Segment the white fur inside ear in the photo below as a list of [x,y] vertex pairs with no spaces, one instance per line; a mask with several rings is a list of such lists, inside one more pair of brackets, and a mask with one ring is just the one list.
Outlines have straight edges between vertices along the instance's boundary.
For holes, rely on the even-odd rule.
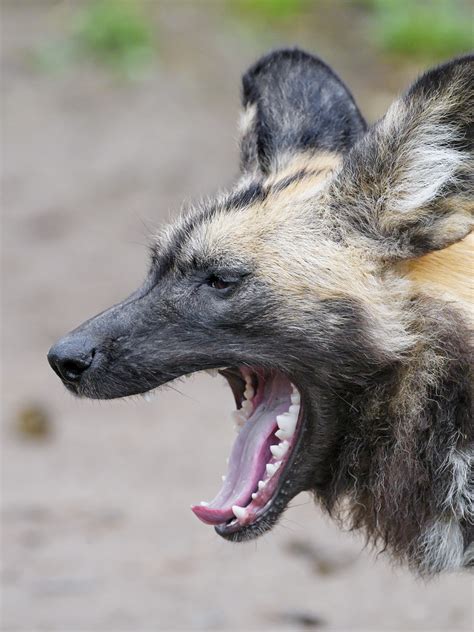
[[248,106],[241,112],[239,122],[239,130],[241,135],[247,134],[253,127],[255,123],[257,112],[257,108],[256,104],[252,104]]
[[457,139],[458,134],[455,129],[447,125],[434,124],[427,122],[419,127],[408,140],[401,154],[398,158],[398,166],[390,196],[392,198],[391,209],[403,213],[409,213],[424,206],[434,199],[445,185],[455,181],[457,172],[463,163],[469,158],[461,152],[450,147]]

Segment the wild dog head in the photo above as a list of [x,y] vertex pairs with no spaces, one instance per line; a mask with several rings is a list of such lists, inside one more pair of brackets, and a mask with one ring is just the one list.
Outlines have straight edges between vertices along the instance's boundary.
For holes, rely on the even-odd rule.
[[[376,468],[383,462],[377,446],[393,452],[404,426],[396,410],[406,413],[406,437],[418,423],[409,412],[416,401],[417,419],[425,419],[423,398],[414,396],[415,385],[404,378],[413,374],[414,357],[421,365],[429,315],[435,308],[418,297],[400,269],[400,262],[446,247],[465,237],[472,228],[472,99],[473,95],[472,58],[457,59],[425,74],[388,110],[387,115],[369,130],[346,87],[322,61],[299,50],[281,50],[264,57],[243,76],[243,111],[241,121],[241,176],[232,190],[192,209],[153,241],[150,270],[143,286],[123,302],[94,317],[59,341],[49,352],[49,361],[68,389],[78,396],[104,399],[144,393],[183,375],[214,368],[227,378],[236,400],[235,419],[239,432],[230,457],[226,480],[213,502],[194,507],[195,514],[229,540],[249,539],[271,528],[290,501],[301,490],[312,490],[329,510],[348,497],[354,526],[363,526],[376,538],[381,537],[399,556],[415,558],[424,525],[405,524],[408,535],[402,537],[400,523],[390,526],[394,498],[381,498]],[[461,412],[453,423],[468,442],[472,432]],[[442,377],[441,357],[430,375],[434,383]],[[399,512],[405,517],[411,510],[413,492]],[[427,508],[423,519],[428,524],[435,512]],[[429,379],[417,386],[425,393]],[[404,476],[393,465],[397,480]]]

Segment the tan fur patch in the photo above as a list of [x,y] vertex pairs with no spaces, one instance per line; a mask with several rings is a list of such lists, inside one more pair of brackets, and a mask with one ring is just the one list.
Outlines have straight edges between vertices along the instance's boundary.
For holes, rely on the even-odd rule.
[[465,309],[469,316],[474,320],[474,233],[470,233],[466,238],[442,250],[431,253],[419,258],[400,264],[400,271],[410,279],[418,289],[432,296],[460,303]]
[[[269,176],[265,182],[266,185],[270,184],[274,184],[283,179],[292,176],[300,171],[305,170],[309,172],[315,172],[317,178],[321,177],[318,172],[321,172],[321,175],[327,175],[341,164],[342,155],[334,152],[323,151],[315,153],[300,153],[287,157],[284,168]],[[299,185],[304,184],[304,181],[299,181],[295,184]]]

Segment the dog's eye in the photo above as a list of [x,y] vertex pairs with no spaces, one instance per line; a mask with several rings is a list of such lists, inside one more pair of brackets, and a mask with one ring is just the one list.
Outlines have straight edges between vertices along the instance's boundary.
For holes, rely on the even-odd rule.
[[219,290],[224,290],[228,288],[232,285],[232,281],[227,281],[215,275],[213,275],[208,278],[207,283],[208,285],[214,289]]

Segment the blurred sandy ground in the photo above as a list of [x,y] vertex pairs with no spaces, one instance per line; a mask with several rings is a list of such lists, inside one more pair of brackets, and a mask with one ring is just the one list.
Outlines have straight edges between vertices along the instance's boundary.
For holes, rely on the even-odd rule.
[[[349,84],[370,121],[382,113],[398,89],[407,83],[420,68],[397,69],[374,55],[352,13],[344,7],[322,10],[310,30],[302,18],[290,31],[256,36],[245,25],[222,16],[222,3],[152,3],[160,38],[160,55],[148,78],[128,83],[91,64],[74,64],[60,73],[41,73],[28,62],[28,52],[61,35],[66,27],[61,3],[19,1],[3,4],[3,308],[3,340],[2,621],[4,630],[114,631],[183,630],[297,630],[301,627],[346,630],[472,630],[472,577],[449,575],[426,585],[402,571],[392,569],[383,555],[376,561],[356,536],[339,532],[303,494],[294,501],[278,529],[260,541],[244,545],[227,544],[191,514],[189,504],[214,496],[233,435],[227,413],[232,403],[224,384],[202,376],[162,392],[152,405],[141,402],[90,403],[75,400],[64,391],[46,363],[45,353],[56,337],[133,290],[145,273],[148,228],[172,217],[184,199],[210,193],[231,181],[236,169],[236,127],[239,75],[253,59],[272,46],[296,42],[323,56]],[[44,436],[18,431],[29,424],[25,406],[42,406],[52,430]]]

